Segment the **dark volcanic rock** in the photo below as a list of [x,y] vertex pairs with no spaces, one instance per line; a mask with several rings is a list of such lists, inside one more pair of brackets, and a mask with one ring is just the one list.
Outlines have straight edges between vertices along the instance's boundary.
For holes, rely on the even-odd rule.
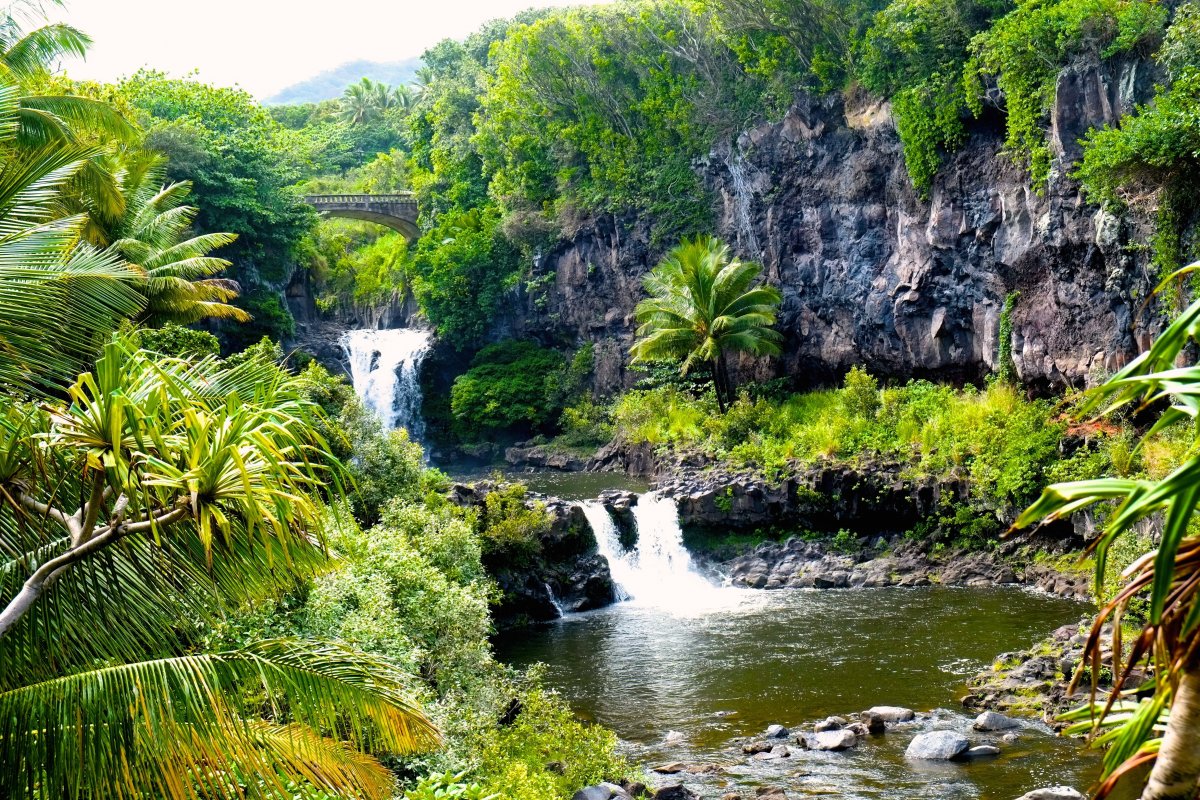
[[[492,611],[497,628],[503,629],[533,622],[544,622],[558,618],[564,612],[576,612],[599,608],[617,601],[616,591],[606,559],[597,553],[595,540],[583,511],[578,505],[557,499],[530,495],[526,503],[542,502],[551,518],[550,530],[540,540],[540,552],[535,555],[510,556],[502,553],[485,555],[484,566],[501,591],[501,599]],[[499,488],[490,481],[480,481],[473,484],[454,484],[447,495],[452,503],[476,508],[485,504],[487,494]]]

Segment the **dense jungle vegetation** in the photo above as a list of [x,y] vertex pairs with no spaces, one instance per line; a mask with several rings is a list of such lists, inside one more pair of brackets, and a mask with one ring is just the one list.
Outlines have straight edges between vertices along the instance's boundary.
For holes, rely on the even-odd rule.
[[[881,387],[861,369],[840,388],[794,395],[788,385],[735,386],[722,372],[723,353],[772,354],[777,294],[756,284],[758,268],[724,254],[664,259],[639,313],[643,343],[664,331],[695,331],[697,297],[713,291],[740,326],[728,337],[664,334],[643,348],[644,387],[617,398],[594,398],[589,391],[593,349],[586,342],[487,341],[504,304],[513,297],[537,303],[549,280],[537,256],[601,216],[652,222],[652,247],[662,256],[685,237],[712,234],[712,201],[693,167],[716,145],[750,125],[780,117],[799,90],[889,101],[915,193],[926,197],[946,157],[965,142],[977,118],[1003,120],[1008,153],[1041,192],[1061,166],[1108,207],[1143,206],[1158,214],[1153,250],[1165,272],[1194,256],[1200,214],[1200,16],[1195,4],[1144,0],[630,0],[628,3],[525,13],[431,48],[412,87],[355,82],[335,101],[266,109],[242,91],[145,70],[112,85],[72,81],[57,60],[86,52],[89,40],[70,25],[27,24],[40,7],[17,1],[0,16],[0,796],[13,797],[568,798],[576,789],[634,775],[613,734],[577,721],[536,672],[519,673],[496,662],[488,607],[497,599],[485,554],[529,551],[547,526],[543,511],[517,492],[496,514],[460,510],[445,499],[446,479],[402,431],[384,431],[344,382],[278,345],[295,331],[287,289],[307,281],[324,312],[371,309],[414,297],[422,315],[469,364],[442,400],[446,431],[458,443],[541,435],[560,448],[594,448],[615,439],[701,453],[711,461],[777,475],[797,464],[899,462],[912,475],[965,474],[976,493],[966,506],[947,508],[943,521],[963,542],[996,540],[996,510],[1017,512],[1048,484],[1023,522],[1064,514],[1098,501],[1108,528],[1097,546],[1097,575],[1105,575],[1106,549],[1143,517],[1165,513],[1167,525],[1155,556],[1139,562],[1104,614],[1124,614],[1139,592],[1150,598],[1130,659],[1157,658],[1156,684],[1116,696],[1109,773],[1162,747],[1161,765],[1185,763],[1192,717],[1200,717],[1193,429],[1156,427],[1139,440],[1133,412],[1171,404],[1164,422],[1190,422],[1196,413],[1194,371],[1171,372],[1199,325],[1195,305],[1102,395],[1123,415],[1087,431],[1071,430],[1074,405],[1028,400],[1007,374],[979,390],[915,382]],[[1159,69],[1155,100],[1117,125],[1090,133],[1077,165],[1055,164],[1044,133],[1058,70],[1075,60],[1146,57]],[[422,235],[414,242],[363,224],[320,220],[301,199],[306,192],[416,192]]]

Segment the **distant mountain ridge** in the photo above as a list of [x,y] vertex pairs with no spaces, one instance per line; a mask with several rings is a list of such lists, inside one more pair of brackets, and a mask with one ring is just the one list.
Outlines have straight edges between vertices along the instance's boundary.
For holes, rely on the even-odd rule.
[[359,60],[345,63],[287,87],[264,101],[268,105],[289,105],[316,102],[340,97],[347,86],[365,77],[391,85],[405,84],[412,81],[418,68],[423,65],[419,56],[403,60],[386,62]]

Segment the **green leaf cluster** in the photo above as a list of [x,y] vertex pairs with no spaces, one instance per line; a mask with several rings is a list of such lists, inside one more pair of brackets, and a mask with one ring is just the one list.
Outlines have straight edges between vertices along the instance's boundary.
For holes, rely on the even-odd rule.
[[169,78],[161,73],[142,71],[120,83],[118,93],[140,112],[148,146],[166,155],[166,174],[173,180],[190,180],[199,211],[195,224],[201,232],[231,232],[239,238],[222,253],[235,266],[231,274],[247,289],[238,304],[255,317],[253,323],[226,330],[227,337],[235,347],[253,342],[265,334],[276,336],[291,331],[290,315],[280,302],[268,299],[279,294],[292,275],[297,247],[317,219],[313,210],[301,202],[294,186],[312,162],[313,149],[303,136],[282,126],[246,92],[238,89],[212,87],[192,80]]

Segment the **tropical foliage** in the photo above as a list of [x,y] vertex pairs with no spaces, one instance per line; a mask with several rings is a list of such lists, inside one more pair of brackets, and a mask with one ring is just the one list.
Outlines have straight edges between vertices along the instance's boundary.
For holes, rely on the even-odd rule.
[[778,355],[783,336],[773,329],[775,312],[783,297],[773,286],[752,286],[762,270],[759,265],[733,258],[728,246],[711,237],[698,237],[679,244],[643,279],[649,298],[640,302],[636,310],[638,340],[631,350],[636,363],[667,358],[678,360],[683,375],[701,364],[711,370],[718,406],[722,413],[736,395],[725,359],[728,352],[739,352],[757,356]]
[[373,797],[389,796],[392,777],[366,753],[412,752],[438,741],[433,726],[411,701],[392,666],[339,645],[274,639],[216,653],[191,653],[179,619],[216,622],[221,611],[214,599],[236,604],[282,590],[293,580],[322,568],[328,557],[313,533],[321,511],[316,493],[338,486],[340,469],[309,424],[315,408],[298,394],[296,382],[270,363],[252,359],[230,368],[210,358],[189,362],[136,351],[120,340],[107,345],[102,358],[70,388],[70,405],[7,405],[2,423],[0,537],[5,560],[0,567],[0,652],[7,667],[0,684],[0,749],[9,768],[0,779],[5,796],[141,796],[151,791],[166,797],[272,797],[287,779]]
[[146,306],[140,317],[147,325],[160,325],[170,322],[189,324],[207,318],[223,318],[248,323],[250,315],[227,302],[237,297],[239,286],[232,280],[212,277],[232,266],[229,261],[207,255],[210,251],[233,242],[237,235],[224,233],[191,235],[191,226],[198,212],[198,208],[184,204],[190,193],[190,183],[185,181],[164,185],[164,171],[157,159],[147,158],[126,168],[120,180],[125,209],[123,218],[115,230],[107,251],[117,255],[145,273],[138,289],[146,296]]

